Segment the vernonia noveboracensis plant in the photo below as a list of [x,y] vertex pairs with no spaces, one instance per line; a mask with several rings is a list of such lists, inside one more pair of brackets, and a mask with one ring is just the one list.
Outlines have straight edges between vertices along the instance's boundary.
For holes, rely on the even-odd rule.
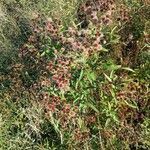
[[[150,122],[149,117],[150,102],[149,101],[149,55],[148,51],[149,45],[148,37],[149,23],[148,19],[149,13],[148,5],[143,1],[138,1],[96,0],[91,0],[76,2],[62,0],[58,1],[48,0],[47,2],[39,1],[36,5],[34,1],[18,1],[7,3],[7,7],[11,9],[13,5],[17,15],[20,7],[25,11],[23,15],[27,16],[27,8],[23,6],[27,3],[32,12],[31,17],[27,18],[29,30],[26,40],[16,48],[15,55],[7,62],[8,56],[0,60],[0,110],[1,108],[0,117],[0,149],[20,149],[47,150],[51,149],[70,150],[116,150],[149,149],[150,145],[149,136],[150,136],[149,127]],[[59,12],[68,12],[63,14]],[[50,8],[55,11],[51,12]],[[7,55],[3,52],[3,56]],[[66,17],[66,20],[61,19]],[[7,2],[3,2],[3,5]]]

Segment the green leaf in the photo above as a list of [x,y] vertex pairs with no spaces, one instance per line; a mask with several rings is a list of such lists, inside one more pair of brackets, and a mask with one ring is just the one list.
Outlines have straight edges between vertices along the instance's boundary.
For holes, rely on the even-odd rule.
[[105,127],[108,127],[109,123],[110,125],[111,119],[109,118],[106,120]]
[[108,108],[110,112],[112,107],[111,105],[108,101]]
[[136,72],[132,69],[127,67],[122,67],[121,69],[133,72]]
[[99,111],[93,104],[89,103],[87,103],[87,107],[88,106],[94,110],[95,112],[99,113]]
[[115,26],[112,30],[110,34],[113,35],[115,30],[116,30],[117,26]]
[[91,84],[92,84],[92,82],[96,80],[96,76],[94,72],[88,72],[87,75],[87,77]]
[[[132,104],[126,101],[125,102],[126,104],[131,107],[137,109],[138,108],[136,104],[137,103]],[[134,104],[135,104],[135,105],[134,106]]]
[[90,75],[91,78],[94,82],[96,80],[96,76],[94,72],[93,71]]
[[75,88],[76,90],[78,87],[79,83],[83,77],[83,72],[85,71],[81,70],[79,78],[76,83]]
[[103,73],[106,78],[109,82],[112,82],[112,79],[104,73]]
[[81,70],[80,74],[79,81],[82,79],[83,75],[83,70]]
[[102,47],[101,51],[108,52],[109,50],[103,47]]
[[78,120],[79,128],[82,129],[84,125],[84,123],[83,121],[80,116]]

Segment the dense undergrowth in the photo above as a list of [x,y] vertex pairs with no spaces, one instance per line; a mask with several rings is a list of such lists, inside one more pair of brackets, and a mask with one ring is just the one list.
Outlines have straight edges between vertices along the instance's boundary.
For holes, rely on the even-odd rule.
[[46,1],[38,0],[17,0],[9,1],[1,0],[0,3],[0,109],[0,149],[5,150],[58,150],[116,150],[146,150],[150,149],[150,95],[149,90],[150,74],[149,61],[150,63],[149,42],[150,24],[149,20],[150,12],[150,4],[148,0],[136,0],[132,1],[128,0],[89,0],[85,1],[73,0],[50,0]]

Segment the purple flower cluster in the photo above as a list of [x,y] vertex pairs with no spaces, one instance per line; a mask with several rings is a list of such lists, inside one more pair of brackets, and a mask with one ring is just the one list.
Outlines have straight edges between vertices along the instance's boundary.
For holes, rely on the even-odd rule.
[[86,22],[91,22],[96,25],[109,25],[111,23],[111,19],[113,14],[113,12],[115,8],[115,4],[113,0],[89,0],[79,6],[78,13],[77,11],[79,21],[82,22],[86,20],[88,21]]
[[69,90],[71,75],[70,70],[71,72],[70,63],[71,61],[67,58],[60,56],[62,57],[57,58],[57,61],[56,59],[55,63],[51,61],[49,62],[47,66],[47,70],[52,74],[52,79],[56,84],[58,88],[59,89],[65,91]]

